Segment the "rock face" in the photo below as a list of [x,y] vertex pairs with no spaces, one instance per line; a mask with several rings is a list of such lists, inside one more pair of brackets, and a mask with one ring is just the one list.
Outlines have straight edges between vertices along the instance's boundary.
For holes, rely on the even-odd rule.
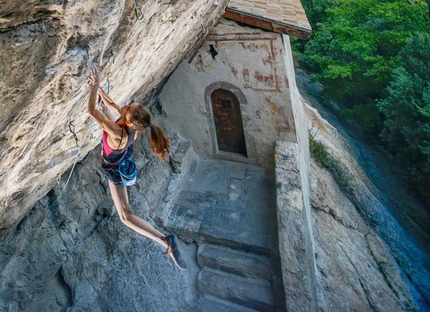
[[[298,162],[297,143],[287,142],[277,142],[276,159],[278,226],[283,277],[288,311],[314,311],[313,302],[317,302],[318,310],[325,311],[429,311],[429,254],[399,224],[390,213],[390,205],[378,199],[364,173],[348,149],[349,145],[339,137],[337,132],[324,121],[314,109],[307,107],[307,113],[314,125],[319,124],[318,140],[324,142],[333,162],[337,162],[337,166],[328,170],[312,160],[309,170],[311,215],[311,224],[314,246],[308,246],[306,238],[306,225]],[[315,270],[312,269],[314,255]]]
[[429,309],[430,295],[430,273],[428,269],[430,258],[425,247],[413,238],[417,233],[405,230],[392,214],[394,203],[387,201],[368,178],[365,172],[359,165],[351,143],[347,142],[337,131],[321,118],[316,110],[306,105],[310,131],[314,133],[314,138],[325,145],[330,166],[328,170],[315,162],[311,161],[310,180],[312,215],[312,224],[315,242],[317,289],[319,306],[324,310],[389,311],[408,310],[425,311]]
[[316,240],[318,291],[319,303],[321,309],[325,311],[336,310],[377,311],[392,311],[423,310],[423,304],[419,299],[420,295],[415,288],[408,280],[404,272],[400,270],[386,243],[380,237],[377,232],[367,225],[355,207],[341,191],[329,173],[313,163],[311,173],[312,192],[311,203],[314,208],[313,215],[313,223]]
[[[193,256],[198,249],[192,244],[186,245],[178,242],[189,270],[179,272],[169,257],[161,255],[164,250],[157,244],[137,234],[122,224],[114,210],[108,189],[107,181],[100,168],[100,148],[96,147],[82,163],[78,163],[72,175],[68,186],[60,197],[56,199],[56,192],[61,190],[69,176],[67,172],[60,180],[58,186],[38,202],[20,222],[0,237],[0,311],[108,311],[141,311],[143,306],[149,311],[178,311],[193,298],[194,283],[197,276]],[[161,231],[165,231],[156,224],[163,216],[169,197],[173,196],[181,180],[181,176],[186,175],[194,154],[189,143],[182,140],[165,125],[163,126],[172,140],[172,156],[176,163],[162,162],[150,154],[148,138],[144,136],[134,143],[134,159],[139,169],[137,183],[129,191],[131,208],[134,214],[147,220]],[[155,120],[159,124],[163,124],[163,120]]]
[[[161,80],[168,75],[189,51],[199,43],[213,23],[224,11],[226,0],[215,6],[213,0],[159,2],[145,1],[47,1],[0,1],[0,95],[2,99],[0,106],[0,151],[1,155],[0,176],[0,232],[4,232],[23,217],[37,200],[46,194],[56,181],[73,162],[78,152],[77,144],[69,128],[75,131],[80,149],[79,160],[97,145],[100,134],[97,127],[90,127],[90,119],[85,110],[88,92],[87,78],[90,66],[98,65],[101,71],[101,79],[110,76],[110,93],[121,106],[132,99],[140,100],[147,94],[146,102],[156,92]],[[135,15],[136,8],[144,15],[139,21]]]
[[[288,311],[343,311],[347,310],[362,311],[430,311],[430,297],[429,244],[428,227],[430,223],[428,212],[401,189],[373,183],[374,172],[382,172],[382,168],[375,166],[374,154],[350,137],[343,128],[338,130],[321,117],[320,113],[305,103],[317,106],[313,97],[308,95],[309,85],[302,72],[299,87],[304,113],[298,121],[295,115],[296,127],[302,122],[307,127],[313,144],[320,144],[320,149],[315,149],[307,167],[310,176],[302,175],[301,151],[300,142],[276,142],[276,163],[278,226],[283,278]],[[303,179],[309,180],[309,193],[305,194]],[[377,182],[393,176],[380,175]],[[308,215],[305,203],[307,198],[310,205]],[[411,207],[399,209],[400,202]],[[394,191],[400,194],[393,198]],[[391,186],[397,183],[384,183]],[[306,239],[310,233],[311,240]]]

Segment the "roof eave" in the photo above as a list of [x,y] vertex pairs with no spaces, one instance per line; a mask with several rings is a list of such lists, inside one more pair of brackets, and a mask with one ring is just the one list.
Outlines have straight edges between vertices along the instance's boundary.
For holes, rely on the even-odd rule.
[[261,16],[256,15],[251,13],[242,11],[232,8],[227,7],[223,17],[229,19],[249,25],[263,29],[295,37],[299,39],[306,40],[310,38],[312,30],[294,25],[289,24],[274,20]]

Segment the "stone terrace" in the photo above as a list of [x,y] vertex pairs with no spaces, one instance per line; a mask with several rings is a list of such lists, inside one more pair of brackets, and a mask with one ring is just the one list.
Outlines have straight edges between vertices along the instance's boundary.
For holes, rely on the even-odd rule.
[[194,173],[187,177],[177,197],[173,202],[170,214],[165,226],[183,239],[196,241],[199,245],[198,262],[201,269],[198,279],[198,287],[202,300],[192,309],[203,310],[212,307],[215,311],[225,309],[229,311],[248,311],[245,309],[254,309],[260,311],[282,311],[284,304],[284,300],[279,263],[277,235],[276,197],[274,171],[247,164],[220,160],[201,160]]

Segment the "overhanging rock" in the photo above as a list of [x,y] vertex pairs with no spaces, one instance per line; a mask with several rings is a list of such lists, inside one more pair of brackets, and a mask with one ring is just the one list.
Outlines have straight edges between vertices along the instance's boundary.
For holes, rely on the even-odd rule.
[[[0,108],[0,152],[1,156],[0,171],[0,233],[4,232],[23,217],[37,200],[46,194],[56,181],[73,163],[79,150],[78,160],[82,158],[99,143],[100,131],[98,127],[90,127],[90,118],[86,111],[89,88],[87,82],[89,68],[96,65],[100,67],[102,81],[111,73],[110,94],[121,105],[132,99],[141,100],[150,92],[156,90],[158,85],[192,49],[197,46],[213,24],[223,14],[227,1],[214,5],[214,0],[176,1],[171,3],[134,1],[76,1],[70,2],[49,0],[42,4],[38,1],[18,2],[6,2],[0,9]],[[69,127],[73,129],[79,141],[75,142]],[[137,19],[135,11],[142,13],[143,19]]]

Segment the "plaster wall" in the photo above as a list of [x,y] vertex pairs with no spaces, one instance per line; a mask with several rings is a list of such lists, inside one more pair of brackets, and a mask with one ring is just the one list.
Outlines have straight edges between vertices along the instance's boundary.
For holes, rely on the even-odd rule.
[[[291,294],[294,294],[294,289],[297,288],[297,283],[301,284],[306,291],[308,303],[293,300],[289,303],[298,306],[301,304],[308,305],[307,311],[318,311],[315,276],[316,267],[315,256],[315,245],[311,217],[309,177],[310,159],[309,148],[308,121],[305,114],[303,102],[297,87],[292,54],[289,36],[282,35],[285,51],[285,66],[290,84],[291,100],[294,117],[294,124],[296,128],[297,138],[296,154],[295,162],[300,175],[301,202],[299,209],[297,204],[291,205],[286,205],[287,213],[283,213],[279,207],[283,204],[278,202],[278,218],[282,219],[282,213],[284,215],[287,225],[287,231],[299,222],[293,218],[285,216],[289,214],[297,214],[296,218],[301,219],[302,227],[295,233],[300,236],[300,240],[302,244],[302,250],[305,254],[301,263],[300,274],[296,274],[296,278],[300,275],[299,282],[294,281],[290,277],[292,271],[289,267],[291,264],[289,257],[285,257],[286,253],[281,253],[282,266],[288,269],[283,271],[287,302],[287,308],[289,305],[288,298],[291,297],[287,290],[292,289]],[[281,250],[291,248],[291,240],[287,239],[283,239],[285,233],[279,233],[279,242]],[[280,180],[285,180],[282,176]],[[282,225],[278,228],[282,229]]]
[[[281,35],[239,25],[235,22],[221,18],[199,49],[180,64],[166,84],[160,97],[169,124],[186,138],[192,140],[194,150],[203,158],[217,157],[239,159],[268,167],[273,167],[274,144],[276,140],[296,142],[296,136],[290,98],[289,83],[286,73],[284,47]],[[230,153],[220,152],[218,148],[210,96],[212,92],[219,88],[229,90],[239,99],[247,153],[247,158]]]

